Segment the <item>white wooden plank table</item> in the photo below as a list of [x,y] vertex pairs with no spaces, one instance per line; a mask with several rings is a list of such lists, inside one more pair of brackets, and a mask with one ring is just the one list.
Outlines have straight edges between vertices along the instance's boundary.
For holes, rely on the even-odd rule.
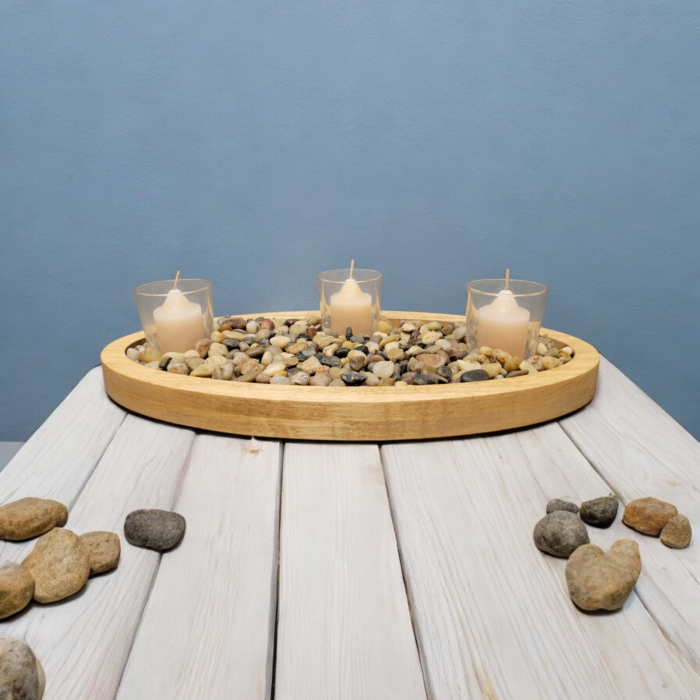
[[[106,397],[99,369],[90,372],[0,474],[0,503],[30,495],[60,499],[71,508],[67,526],[79,533],[98,528],[121,532],[126,513],[138,508],[173,508],[187,517],[187,533],[180,547],[164,555],[123,544],[119,569],[90,581],[84,591],[64,603],[35,605],[0,624],[0,634],[25,638],[43,662],[47,675],[46,700],[266,700],[581,699],[700,699],[700,545],[676,552],[617,523],[607,530],[588,528],[592,541],[606,548],[620,537],[638,540],[644,565],[640,581],[621,612],[587,615],[575,609],[566,592],[564,561],[540,554],[532,543],[532,529],[551,497],[580,501],[613,492],[624,502],[650,494],[675,503],[700,532],[700,445],[611,364],[602,359],[598,395],[588,407],[555,423],[493,436],[379,445],[302,443],[253,440],[203,433],[155,422],[125,412]],[[2,558],[19,561],[34,544],[1,542]]]

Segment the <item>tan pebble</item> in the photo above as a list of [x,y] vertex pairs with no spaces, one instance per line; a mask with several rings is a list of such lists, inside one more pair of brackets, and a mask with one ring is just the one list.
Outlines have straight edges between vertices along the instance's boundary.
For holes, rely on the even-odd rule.
[[120,539],[116,533],[104,531],[94,531],[83,534],[79,537],[87,549],[90,560],[90,565],[91,575],[101,574],[114,569],[118,566],[121,552]]
[[220,356],[224,357],[228,355],[230,351],[226,346],[220,343],[212,343],[209,349],[208,357]]
[[151,361],[153,362],[145,363],[144,366],[154,369],[160,369],[159,362],[157,361]]
[[260,383],[269,384],[270,382],[270,377],[261,372],[255,377],[255,383]]
[[224,340],[224,336],[221,332],[215,331],[210,336],[210,340],[214,343],[219,344]]
[[672,517],[663,528],[660,535],[661,542],[667,546],[673,548],[684,548],[690,545],[692,537],[692,528],[689,519],[681,513]]
[[228,356],[215,355],[209,357],[205,360],[205,364],[213,368],[219,365],[224,364],[229,361]]
[[399,336],[397,335],[388,335],[387,337],[383,338],[379,344],[381,349],[387,346],[388,344],[399,340]]
[[530,374],[537,374],[538,370],[530,363],[526,361],[524,361],[520,364],[519,369],[521,370],[525,370]]
[[393,374],[395,366],[393,362],[389,361],[381,361],[374,364],[372,370],[375,375],[381,379],[388,378]]
[[315,357],[311,357],[298,365],[299,369],[304,372],[311,376],[316,373],[317,369],[321,366],[319,360]]
[[201,358],[206,358],[211,344],[211,340],[204,338],[195,343],[194,350],[198,353]]
[[377,332],[389,334],[392,332],[392,328],[391,324],[384,320],[380,320],[377,324],[376,329]]
[[551,356],[546,356],[541,359],[541,365],[543,370],[549,370],[558,367],[560,363],[559,359]]
[[345,370],[341,367],[332,367],[328,370],[330,375],[333,380],[337,379],[341,379],[341,375]]
[[653,536],[658,536],[669,521],[678,514],[676,507],[671,504],[652,497],[647,497],[634,500],[627,504],[624,511],[622,520],[624,524],[641,533]]
[[403,386],[408,386],[407,382],[399,380],[399,381],[394,382],[396,387]]
[[187,358],[184,353],[174,352],[167,352],[162,355],[162,358],[170,357],[174,361],[185,362]]
[[234,381],[238,382],[247,383],[257,381],[257,377],[261,374],[261,370],[257,369],[254,369],[244,373],[239,377],[237,377]]
[[522,361],[517,357],[512,357],[504,362],[504,369],[509,373],[520,369],[520,365]]
[[290,344],[291,340],[290,336],[281,335],[277,335],[270,339],[270,344],[275,345],[279,347],[284,349]]
[[401,331],[408,334],[412,333],[416,329],[415,325],[414,325],[410,323],[404,323],[401,327]]
[[61,528],[56,528],[38,539],[32,551],[22,562],[22,566],[30,572],[35,582],[34,599],[41,603],[49,603],[64,599],[80,591],[87,581],[90,573],[90,560],[87,548],[75,533]]
[[536,354],[542,356],[546,355],[547,350],[547,346],[543,343],[541,342],[537,344],[536,350]]
[[262,367],[258,361],[253,358],[248,358],[241,361],[238,367],[238,371],[242,374],[246,374],[253,371],[258,372],[262,371]]
[[212,375],[212,379],[219,380],[228,381],[232,378],[234,369],[232,362],[228,362],[214,368]]
[[543,369],[543,358],[537,354],[532,356],[528,357],[526,361],[530,364],[537,370],[539,371]]
[[46,683],[45,673],[40,663],[29,646],[21,640],[9,637],[0,637],[0,697],[4,700],[41,700],[44,694]]
[[[190,376],[195,377],[199,377],[204,378],[211,377],[215,368],[211,365],[204,362],[197,366],[191,371]],[[170,371],[170,366],[167,370]]]
[[571,347],[567,346],[566,346],[560,350],[563,352],[569,355],[569,356],[573,356],[573,350]]
[[508,360],[512,359],[512,356],[508,353],[502,350],[498,349],[494,349],[492,356],[499,362],[504,366]]
[[[436,354],[425,353],[419,355],[415,358],[417,361],[422,362],[425,366],[435,368],[439,368],[445,365],[446,361],[444,356]],[[409,362],[409,369],[410,367],[410,360]]]
[[429,345],[433,343],[442,337],[442,333],[437,331],[428,331],[422,336],[422,340],[425,345]]
[[452,336],[453,337],[458,341],[463,339],[466,337],[467,331],[466,326],[461,326],[463,327],[458,327],[453,331]]
[[197,367],[205,363],[205,360],[198,356],[196,357],[187,358],[185,363],[188,368],[192,371]]
[[168,364],[167,371],[168,373],[184,375],[190,375],[190,370],[186,362],[175,361],[173,360]]
[[127,357],[131,360],[135,362],[139,362],[139,351],[134,348],[128,348],[126,352]]
[[263,373],[271,377],[286,371],[286,364],[282,361],[274,362],[268,366],[266,368]]
[[327,386],[332,387],[346,387],[345,383],[340,379],[333,379],[331,383]]
[[270,351],[266,351],[263,355],[260,361],[262,366],[265,367],[269,366],[273,361],[273,356],[271,352]]
[[336,344],[330,344],[323,349],[322,354],[326,356],[330,357],[334,356],[336,351],[337,351],[338,347]]
[[428,331],[440,331],[442,327],[441,323],[436,321],[433,321],[425,325]]
[[329,373],[318,373],[310,378],[308,384],[311,386],[319,386],[326,387],[332,383],[333,379]]
[[380,382],[379,378],[374,374],[366,371],[360,373],[367,378],[363,386],[374,387],[378,386]]
[[481,369],[487,372],[490,378],[493,378],[500,374],[502,367],[500,363],[496,362],[490,363],[485,363],[481,365]]
[[142,360],[147,363],[154,362],[158,362],[162,359],[162,355],[159,349],[154,347],[147,347],[142,354]]
[[488,357],[486,358],[491,357],[493,353],[493,349],[487,346],[483,346],[478,349],[479,356],[480,355],[482,355]]
[[387,378],[383,378],[379,379],[379,385],[382,386],[395,386],[395,381],[393,378],[389,377]]
[[400,361],[404,359],[404,350],[397,347],[387,350],[387,355],[389,359],[394,362]]
[[291,385],[291,381],[288,377],[281,375],[277,375],[270,378],[270,384],[281,385]]
[[198,351],[193,349],[188,351],[184,353],[185,358],[185,362],[187,359],[194,358],[200,358],[200,355]]
[[34,580],[29,571],[15,562],[5,561],[0,564],[0,619],[6,618],[24,609],[32,599],[35,585]]
[[489,356],[483,354],[478,354],[475,360],[481,364],[484,364],[489,362]]

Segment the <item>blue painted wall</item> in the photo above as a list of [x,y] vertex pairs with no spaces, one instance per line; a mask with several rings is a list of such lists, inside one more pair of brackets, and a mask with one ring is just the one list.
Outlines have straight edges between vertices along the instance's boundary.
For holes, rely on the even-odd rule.
[[467,280],[500,275],[508,265],[515,276],[540,281],[552,288],[546,323],[591,341],[689,429],[700,436],[699,371],[681,367],[697,355],[700,245],[700,4],[665,0],[568,2],[443,0],[266,1],[262,0],[4,0],[0,5],[0,326],[3,334],[0,440],[25,440],[91,366],[105,343],[139,327],[131,293],[137,284],[169,277],[177,270],[214,280],[216,313],[314,306],[316,272],[356,261],[385,271],[385,307],[462,313]]

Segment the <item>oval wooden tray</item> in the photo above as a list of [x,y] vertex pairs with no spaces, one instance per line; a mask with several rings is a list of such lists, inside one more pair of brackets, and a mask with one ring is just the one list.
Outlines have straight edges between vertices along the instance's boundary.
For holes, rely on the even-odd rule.
[[[506,380],[432,386],[338,388],[255,384],[218,381],[152,370],[135,363],[124,354],[128,347],[145,341],[141,332],[115,340],[102,351],[101,360],[106,390],[113,400],[131,411],[157,419],[185,426],[240,435],[322,441],[370,441],[375,442],[437,438],[500,431],[534,424],[560,417],[586,405],[595,395],[600,357],[594,347],[575,337],[544,329],[551,337],[564,342],[574,350],[574,359],[566,365],[540,373]],[[384,311],[389,319],[417,318],[442,321],[462,321],[464,316]],[[303,318],[317,312],[302,311],[242,315],[245,317]]]

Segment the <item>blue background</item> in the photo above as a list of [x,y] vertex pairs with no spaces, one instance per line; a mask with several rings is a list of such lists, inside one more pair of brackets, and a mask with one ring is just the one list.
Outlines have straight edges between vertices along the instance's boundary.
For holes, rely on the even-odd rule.
[[434,0],[270,1],[212,0],[4,0],[0,5],[0,276],[3,359],[0,440],[25,440],[97,359],[105,343],[139,328],[131,291],[138,284],[182,274],[214,280],[216,314],[313,307],[317,302],[314,274],[356,262],[385,272],[384,308],[464,313],[466,281],[504,274],[543,282],[551,288],[546,325],[588,339],[696,435],[700,435],[698,328],[700,236],[700,4],[672,1],[591,0],[586,2]]

